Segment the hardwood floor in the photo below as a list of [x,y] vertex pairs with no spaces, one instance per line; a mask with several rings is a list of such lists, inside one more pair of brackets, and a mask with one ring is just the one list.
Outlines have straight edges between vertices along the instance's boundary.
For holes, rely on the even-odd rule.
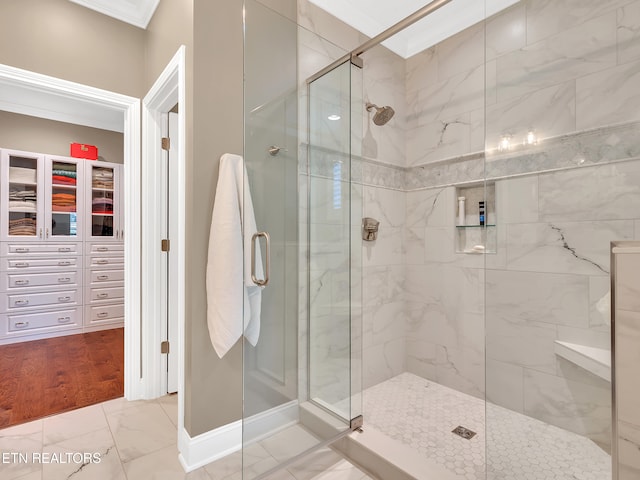
[[0,346],[0,428],[2,428],[123,396],[124,392],[124,328],[114,329]]

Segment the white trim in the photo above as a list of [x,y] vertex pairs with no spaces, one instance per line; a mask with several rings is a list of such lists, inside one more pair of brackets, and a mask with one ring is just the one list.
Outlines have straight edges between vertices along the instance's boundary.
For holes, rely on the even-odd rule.
[[145,174],[141,183],[141,203],[144,214],[142,220],[142,270],[143,280],[141,288],[142,308],[142,328],[146,336],[142,339],[144,391],[145,398],[155,398],[166,393],[166,363],[163,371],[163,361],[159,348],[167,327],[160,322],[162,308],[158,299],[166,295],[160,273],[164,256],[160,249],[160,242],[163,237],[163,209],[155,208],[163,197],[163,185],[157,181],[163,175],[161,162],[156,161],[161,155],[162,117],[177,104],[179,105],[178,118],[178,135],[179,139],[177,192],[175,197],[177,202],[177,238],[171,238],[171,250],[178,258],[179,268],[171,280],[177,286],[171,292],[177,305],[178,317],[178,344],[170,347],[177,353],[179,361],[178,384],[178,431],[183,430],[184,426],[185,278],[185,213],[186,191],[186,120],[185,47],[181,46],[161,74],[143,100],[143,141],[145,153],[142,160]]
[[297,400],[293,400],[287,403],[247,418],[244,422],[240,420],[192,438],[185,430],[181,429],[178,441],[179,459],[186,472],[190,472],[241,449],[243,443],[250,444],[271,436],[280,431],[299,422],[299,405]]
[[[61,98],[75,104],[83,104],[85,109],[95,109],[110,112],[116,111],[122,114],[124,139],[124,169],[125,173],[124,188],[126,213],[125,218],[125,374],[125,397],[130,400],[141,398],[140,391],[140,300],[140,209],[130,207],[140,205],[140,130],[140,100],[136,98],[5,65],[0,65],[0,84],[29,90],[41,98]],[[71,115],[67,121],[81,125],[84,117]],[[16,106],[15,113],[28,113]]]

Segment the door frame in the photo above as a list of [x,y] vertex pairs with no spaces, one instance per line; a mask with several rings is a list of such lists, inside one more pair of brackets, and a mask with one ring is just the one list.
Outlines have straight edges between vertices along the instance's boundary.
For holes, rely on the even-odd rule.
[[125,268],[125,335],[124,344],[125,366],[125,397],[130,400],[143,398],[145,378],[141,375],[142,370],[140,290],[141,254],[140,246],[141,230],[141,209],[126,207],[141,204],[140,182],[141,176],[141,161],[140,99],[10,66],[0,63],[0,85],[12,89],[12,98],[0,98],[0,110],[86,126],[122,132],[124,137],[124,192],[126,213],[124,230]]
[[178,354],[178,430],[183,429],[184,395],[185,282],[185,223],[186,181],[186,117],[185,113],[186,99],[185,66],[186,48],[183,44],[177,51],[142,101],[142,130],[144,154],[142,160],[142,166],[145,173],[141,183],[142,195],[142,255],[141,259],[142,275],[141,293],[142,299],[142,329],[145,333],[143,340],[142,376],[147,379],[144,398],[156,398],[166,393],[166,357],[160,353],[160,344],[166,337],[166,324],[162,322],[162,304],[167,294],[162,272],[162,264],[166,259],[160,247],[163,236],[164,209],[156,208],[165,197],[164,186],[160,180],[165,174],[162,170],[162,156],[161,139],[163,135],[167,113],[178,103],[178,174],[176,195],[171,197],[176,217],[178,236],[171,239],[171,252],[177,256],[179,268],[169,278],[169,289],[176,304],[178,331],[178,345],[171,345],[171,351]]

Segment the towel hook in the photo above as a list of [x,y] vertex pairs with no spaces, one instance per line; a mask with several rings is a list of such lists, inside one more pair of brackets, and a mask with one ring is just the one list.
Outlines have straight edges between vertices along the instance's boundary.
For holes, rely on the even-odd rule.
[[281,151],[288,152],[288,149],[273,145],[268,148],[268,152],[271,156],[275,156],[279,154]]

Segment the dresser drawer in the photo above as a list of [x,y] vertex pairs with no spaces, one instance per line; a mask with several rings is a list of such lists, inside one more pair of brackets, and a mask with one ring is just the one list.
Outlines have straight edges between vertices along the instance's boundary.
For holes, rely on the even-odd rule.
[[111,255],[111,254],[124,256],[124,243],[98,243],[92,242],[85,244],[85,253],[88,255],[94,254],[103,255]]
[[62,243],[51,243],[51,244],[42,242],[38,243],[31,243],[3,242],[0,248],[0,253],[2,256],[33,255],[39,255],[64,254],[77,255],[82,253],[81,244],[76,242]]
[[74,288],[81,285],[81,270],[76,271],[67,271],[47,273],[7,273],[0,276],[0,291],[9,292],[20,289],[31,289],[35,287],[49,287]]
[[112,323],[124,321],[124,303],[117,303],[119,304],[103,305],[91,305],[85,306],[85,326],[103,323]]
[[98,270],[92,269],[89,276],[91,284],[102,284],[106,282],[123,281],[124,279],[124,270]]
[[6,294],[6,310],[9,311],[37,307],[53,307],[78,304],[79,294],[78,289],[72,290],[64,290],[55,292],[37,293],[26,293]]
[[82,326],[82,319],[81,310],[76,308],[52,312],[41,313],[21,314],[17,315],[13,314],[7,315],[7,334],[18,334],[22,332],[34,334],[37,331],[51,331],[72,328],[77,328]]
[[97,267],[103,269],[110,268],[124,269],[124,256],[110,256],[112,257],[101,255],[90,255],[87,260],[87,268],[93,268]]
[[0,270],[11,272],[39,270],[56,270],[74,268],[82,268],[82,256],[73,257],[43,258],[24,257],[19,258],[5,257],[0,259]]
[[108,302],[112,303],[115,301],[124,301],[124,286],[114,286],[116,287],[98,288],[86,288],[87,295],[85,303],[100,304]]

